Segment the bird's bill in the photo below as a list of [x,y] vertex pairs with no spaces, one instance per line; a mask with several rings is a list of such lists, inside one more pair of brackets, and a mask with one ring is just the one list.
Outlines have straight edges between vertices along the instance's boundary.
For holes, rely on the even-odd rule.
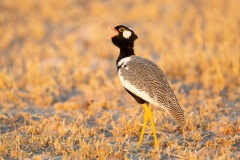
[[118,31],[113,27],[107,27],[107,28],[116,32],[116,34],[112,36],[107,37],[107,39],[113,38],[113,37],[118,35]]

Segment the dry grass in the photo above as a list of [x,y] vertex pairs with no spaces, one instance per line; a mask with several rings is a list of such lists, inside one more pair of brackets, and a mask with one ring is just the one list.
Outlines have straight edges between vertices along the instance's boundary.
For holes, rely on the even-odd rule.
[[[28,0],[18,1],[0,0],[0,7],[0,153],[0,159],[19,159],[28,158],[36,160],[45,159],[106,159],[110,160],[127,159],[240,159],[240,62],[240,1],[234,0],[223,0],[195,1],[183,0],[179,1],[165,0],[157,3],[153,1],[98,1]],[[106,37],[112,34],[105,27],[119,24],[129,24],[135,30],[139,37],[135,45],[136,54],[152,60],[161,67],[169,79],[179,101],[186,113],[187,121],[186,139],[184,141],[179,132],[175,132],[176,124],[167,114],[164,110],[150,106],[154,113],[159,140],[159,150],[153,150],[153,139],[150,127],[147,128],[142,147],[138,150],[135,148],[139,137],[143,118],[143,110],[125,91],[121,85],[116,72],[115,63],[119,51]]]

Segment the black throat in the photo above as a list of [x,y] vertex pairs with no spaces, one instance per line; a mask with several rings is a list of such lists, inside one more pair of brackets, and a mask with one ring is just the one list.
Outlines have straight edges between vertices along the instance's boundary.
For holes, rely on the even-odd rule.
[[117,68],[118,66],[118,62],[122,59],[130,56],[135,55],[134,52],[133,44],[132,46],[126,45],[128,46],[125,46],[121,48],[120,49],[120,53],[118,57],[116,63]]

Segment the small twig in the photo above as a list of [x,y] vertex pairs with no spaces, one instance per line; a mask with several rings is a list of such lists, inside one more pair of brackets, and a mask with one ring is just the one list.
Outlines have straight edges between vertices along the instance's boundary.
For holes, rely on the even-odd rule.
[[171,156],[177,157],[182,159],[186,158],[184,157],[179,155],[175,155],[170,153]]

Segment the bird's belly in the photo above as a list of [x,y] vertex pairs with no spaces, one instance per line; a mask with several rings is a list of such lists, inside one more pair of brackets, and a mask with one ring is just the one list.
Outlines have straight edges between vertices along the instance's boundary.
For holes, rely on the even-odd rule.
[[129,81],[124,79],[122,75],[121,77],[121,68],[118,72],[119,77],[121,82],[123,86],[131,92],[133,93],[139,97],[140,97],[144,100],[156,106],[160,105],[154,100],[154,99],[149,96],[149,94],[144,91],[139,89],[135,86]]

